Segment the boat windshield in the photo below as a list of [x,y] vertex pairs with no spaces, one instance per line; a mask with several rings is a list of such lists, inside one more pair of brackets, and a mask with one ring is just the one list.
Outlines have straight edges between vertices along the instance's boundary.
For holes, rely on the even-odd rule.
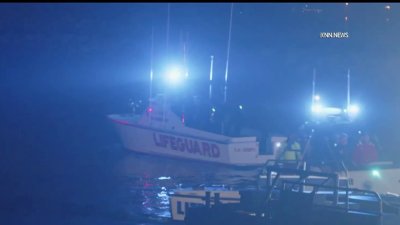
[[222,104],[219,105],[210,103],[208,100],[203,100],[196,97],[192,97],[178,101],[173,101],[171,104],[171,110],[177,115],[183,118],[186,126],[193,128],[211,132],[216,133],[223,134],[229,136],[240,136],[244,121],[244,116],[240,105],[236,105]]

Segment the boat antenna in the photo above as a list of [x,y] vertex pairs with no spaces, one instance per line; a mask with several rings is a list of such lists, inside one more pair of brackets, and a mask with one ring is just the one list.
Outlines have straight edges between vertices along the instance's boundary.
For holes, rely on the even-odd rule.
[[344,8],[344,20],[345,28],[347,28],[347,26],[349,19],[348,13],[349,9],[349,4],[350,3],[346,2]]
[[209,100],[213,99],[212,98],[212,88],[213,72],[213,63],[214,57],[215,56],[211,55],[210,73],[209,80]]
[[225,77],[224,94],[224,103],[226,103],[227,99],[227,88],[228,74],[229,62],[230,50],[231,36],[232,26],[233,12],[233,8],[234,4],[232,2],[231,4],[230,20],[229,31],[228,40],[227,55],[226,66],[225,73]]
[[347,111],[349,111],[350,105],[350,69],[348,69],[347,78]]
[[152,90],[153,82],[153,64],[154,48],[154,27],[152,27],[151,40],[151,49],[150,70],[150,76],[149,93],[149,107],[151,107]]
[[169,48],[169,37],[170,21],[170,3],[168,3],[167,6],[167,17],[166,32],[166,50],[168,56]]
[[[167,6],[167,16],[166,33],[166,54],[168,57],[169,51],[169,38],[170,20],[170,3],[168,3]],[[163,118],[162,120],[165,126],[166,116],[166,93],[164,90],[163,99],[163,111],[162,109]]]
[[312,86],[312,106],[314,106],[315,100],[315,93],[316,77],[316,70],[314,67],[313,71],[313,75]]
[[185,77],[187,80],[189,75],[188,69],[187,62],[187,56],[188,48],[187,44],[188,40],[188,32],[185,40],[183,44],[183,58]]

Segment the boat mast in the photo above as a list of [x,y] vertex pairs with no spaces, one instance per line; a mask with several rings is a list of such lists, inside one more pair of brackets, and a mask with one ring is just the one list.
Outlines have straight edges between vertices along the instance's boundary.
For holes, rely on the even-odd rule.
[[350,104],[350,69],[348,69],[347,80],[347,112],[349,112],[350,106],[351,102]]
[[313,71],[313,75],[312,86],[312,106],[314,106],[315,102],[315,92],[316,76],[316,70],[314,67]]
[[[185,82],[189,81],[188,80],[189,72],[188,74],[187,57],[187,35],[185,39],[183,32],[181,30],[180,37],[183,49],[183,69]],[[182,111],[181,120],[182,124],[185,124],[185,104],[182,104]],[[184,98],[185,100],[188,96],[188,92],[187,89],[185,89],[184,94]]]
[[166,32],[166,52],[168,56],[169,50],[169,37],[170,21],[170,3],[168,3],[167,6],[167,17]]
[[213,72],[213,64],[214,56],[211,55],[211,62],[210,69],[209,84],[209,99],[211,102],[212,96],[212,88]]
[[151,58],[150,59],[150,76],[149,93],[149,107],[151,107],[152,90],[153,82],[153,65],[154,49],[154,27],[152,27],[151,42],[151,50],[150,54]]
[[188,46],[187,42],[188,44],[188,32],[185,39],[185,41],[183,43],[183,61],[185,73],[185,78],[188,79],[189,73],[187,63],[187,58]]
[[228,76],[229,60],[230,52],[231,34],[232,28],[233,10],[233,3],[231,3],[230,21],[229,30],[228,40],[227,57],[226,63],[225,76],[224,94],[224,103],[226,103],[227,99],[227,86]]
[[[169,53],[169,38],[170,20],[170,3],[168,3],[167,6],[167,16],[166,33],[166,54],[168,57]],[[166,97],[166,93],[164,90],[163,103],[163,108],[162,112],[163,116],[163,120],[162,120],[165,126],[166,116],[166,101],[167,95]]]
[[349,19],[348,13],[349,9],[349,3],[345,3],[344,10],[344,24],[347,31],[347,27]]

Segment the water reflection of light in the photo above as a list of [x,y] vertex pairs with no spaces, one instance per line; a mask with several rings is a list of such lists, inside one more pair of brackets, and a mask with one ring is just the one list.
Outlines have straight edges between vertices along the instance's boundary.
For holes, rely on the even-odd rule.
[[[254,185],[256,177],[258,173],[257,169],[249,169],[235,168],[218,165],[207,164],[199,162],[164,158],[153,156],[130,153],[118,163],[117,170],[120,175],[126,178],[124,182],[129,190],[129,195],[126,199],[132,212],[137,214],[139,211],[139,216],[152,221],[170,219],[169,194],[173,193],[176,188],[191,188],[203,184],[208,186],[212,184],[227,185],[235,189],[244,188],[248,186]],[[161,158],[163,163],[159,162]]]
[[142,204],[142,209],[144,214],[152,217],[163,218],[167,218],[171,217],[170,211],[169,208],[169,198],[168,193],[165,187],[161,187],[163,188],[158,192],[154,190],[150,191],[151,190],[143,191],[142,194],[144,198]]
[[165,187],[162,187],[160,192],[158,194],[157,192],[157,197],[159,204],[160,209],[161,209],[159,213],[157,213],[158,216],[163,217],[170,217],[169,202],[169,198],[167,190]]
[[[132,188],[136,189],[136,188],[140,189],[140,194],[142,197],[141,206],[142,204],[142,212],[144,215],[146,217],[154,219],[169,218],[171,217],[169,202],[169,197],[168,192],[171,188],[167,182],[167,186],[164,185],[165,181],[170,181],[171,177],[155,177],[153,178],[147,177],[147,179],[143,179]],[[174,184],[173,187],[177,187]]]

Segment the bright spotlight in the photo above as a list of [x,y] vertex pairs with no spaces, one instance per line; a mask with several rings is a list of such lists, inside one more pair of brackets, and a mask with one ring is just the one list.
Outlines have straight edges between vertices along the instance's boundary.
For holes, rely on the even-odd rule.
[[318,95],[314,95],[314,99],[315,101],[319,101],[320,100],[320,96]]
[[348,109],[348,113],[355,115],[359,113],[360,109],[359,110],[359,106],[355,105],[350,105]]
[[281,146],[281,142],[278,142],[274,145],[278,148],[282,147]]
[[313,113],[315,113],[319,114],[323,112],[323,106],[319,104],[315,104],[317,105],[313,105],[311,109]]
[[243,106],[241,105],[239,105],[239,109],[242,110],[243,108]]
[[171,85],[178,85],[183,82],[184,76],[184,75],[182,71],[179,67],[172,67],[167,71],[166,76],[166,82]]

